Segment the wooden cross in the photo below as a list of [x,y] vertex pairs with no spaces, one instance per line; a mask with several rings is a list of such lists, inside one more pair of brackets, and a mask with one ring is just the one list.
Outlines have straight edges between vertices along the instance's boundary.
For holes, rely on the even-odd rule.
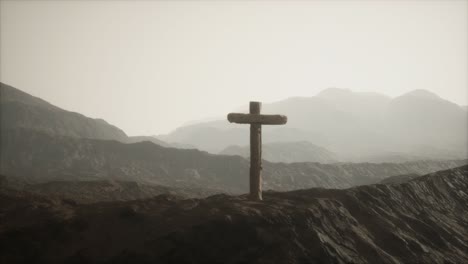
[[261,161],[261,156],[262,152],[261,147],[262,142],[261,137],[261,128],[262,124],[267,125],[282,125],[287,123],[287,117],[283,115],[264,115],[260,114],[261,110],[261,102],[250,102],[250,114],[234,113],[228,114],[227,118],[230,123],[250,124],[250,198],[254,200],[262,200],[262,183],[261,172],[262,168]]

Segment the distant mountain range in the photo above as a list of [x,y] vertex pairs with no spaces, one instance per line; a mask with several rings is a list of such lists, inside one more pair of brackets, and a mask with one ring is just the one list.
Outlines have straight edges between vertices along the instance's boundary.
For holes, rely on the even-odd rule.
[[[462,107],[425,90],[416,90],[395,98],[391,98],[377,93],[359,93],[344,89],[330,88],[312,97],[298,97],[264,105],[262,112],[274,114],[283,114],[288,116],[288,124],[280,127],[264,126],[264,143],[307,141],[337,155],[339,161],[366,162],[384,162],[387,157],[395,161],[406,161],[418,159],[447,159],[466,158],[468,154],[468,113]],[[242,125],[230,124],[224,120],[219,120],[180,127],[170,134],[157,137],[164,141],[190,144],[200,149],[215,153],[223,152],[227,147],[240,147],[248,145],[248,126]],[[281,156],[280,152],[272,156]]]
[[[237,156],[215,155],[197,150],[187,150],[171,148],[165,148],[150,142],[127,144],[111,140],[84,139],[64,136],[60,136],[24,129],[2,130],[1,141],[0,173],[7,176],[21,178],[33,183],[41,183],[51,181],[82,181],[101,180],[134,181],[147,184],[180,188],[204,188],[220,192],[243,193],[248,191],[248,174],[249,162],[244,158]],[[264,162],[264,178],[263,183],[264,189],[271,189],[281,191],[315,187],[336,188],[345,188],[357,185],[375,183],[390,176],[412,173],[423,174],[439,170],[451,168],[467,164],[468,160],[453,160],[449,161],[424,161],[400,163],[381,163],[377,164],[367,163],[331,164],[309,163],[290,163],[292,164]]]
[[[248,189],[248,171],[249,163],[244,152],[239,154],[245,157],[212,154],[194,149],[167,148],[168,144],[149,137],[129,137],[121,130],[102,120],[91,119],[76,113],[63,110],[35,97],[31,96],[12,87],[2,84],[0,106],[1,110],[1,138],[0,174],[25,179],[32,184],[48,182],[73,181],[101,181],[109,180],[125,182],[129,181],[164,187],[208,189],[212,192],[245,193]],[[342,188],[377,182],[389,176],[413,173],[422,174],[463,165],[468,161],[455,159],[453,160],[407,162],[399,164],[386,163],[376,164],[363,163],[349,164],[344,163],[326,164],[304,162],[291,164],[264,162],[264,188],[275,190],[290,190],[315,187]],[[289,162],[297,159],[333,162],[337,159],[332,152],[307,142],[298,143],[266,143],[265,148],[265,157],[280,161],[285,159]],[[199,129],[199,137],[206,137]]]

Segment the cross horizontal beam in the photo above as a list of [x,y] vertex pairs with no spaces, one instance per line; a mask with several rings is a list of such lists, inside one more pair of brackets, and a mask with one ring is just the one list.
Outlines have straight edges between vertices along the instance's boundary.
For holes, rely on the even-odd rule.
[[287,122],[287,117],[283,115],[273,115],[253,114],[231,113],[229,114],[228,114],[227,118],[230,123],[249,124],[254,124],[275,125],[279,125],[286,124]]

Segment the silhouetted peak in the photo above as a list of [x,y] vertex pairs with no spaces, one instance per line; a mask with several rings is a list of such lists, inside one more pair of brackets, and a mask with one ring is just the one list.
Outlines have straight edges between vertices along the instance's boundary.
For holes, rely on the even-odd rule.
[[430,99],[440,99],[440,97],[438,95],[427,90],[421,89],[418,89],[411,91],[400,96],[401,97],[407,97],[411,96],[412,97],[416,97]]
[[354,92],[349,89],[340,88],[336,88],[332,87],[334,88],[328,88],[318,93],[317,96],[322,97],[338,97],[347,96],[353,94],[353,93]]

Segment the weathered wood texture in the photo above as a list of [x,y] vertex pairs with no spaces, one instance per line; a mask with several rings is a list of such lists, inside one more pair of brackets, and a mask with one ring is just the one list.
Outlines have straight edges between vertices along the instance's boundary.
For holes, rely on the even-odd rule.
[[250,124],[250,198],[254,200],[262,200],[262,176],[261,178],[262,166],[261,161],[262,154],[261,143],[262,145],[261,129],[263,124],[268,125],[281,125],[287,123],[287,117],[282,115],[261,115],[261,102],[250,102],[250,109],[249,114],[233,113],[228,114],[227,118],[230,123]]
[[[261,124],[251,124],[250,131],[250,187],[250,193],[251,199],[256,200],[262,200],[262,184],[261,173],[262,169],[261,164],[261,155],[262,157],[261,146],[262,142],[261,135]],[[250,115],[259,115],[261,110],[261,103],[257,102],[250,102]]]
[[231,113],[227,116],[228,121],[232,123],[247,124],[255,124],[276,125],[282,125],[287,123],[287,117],[283,115],[269,115],[253,114]]

